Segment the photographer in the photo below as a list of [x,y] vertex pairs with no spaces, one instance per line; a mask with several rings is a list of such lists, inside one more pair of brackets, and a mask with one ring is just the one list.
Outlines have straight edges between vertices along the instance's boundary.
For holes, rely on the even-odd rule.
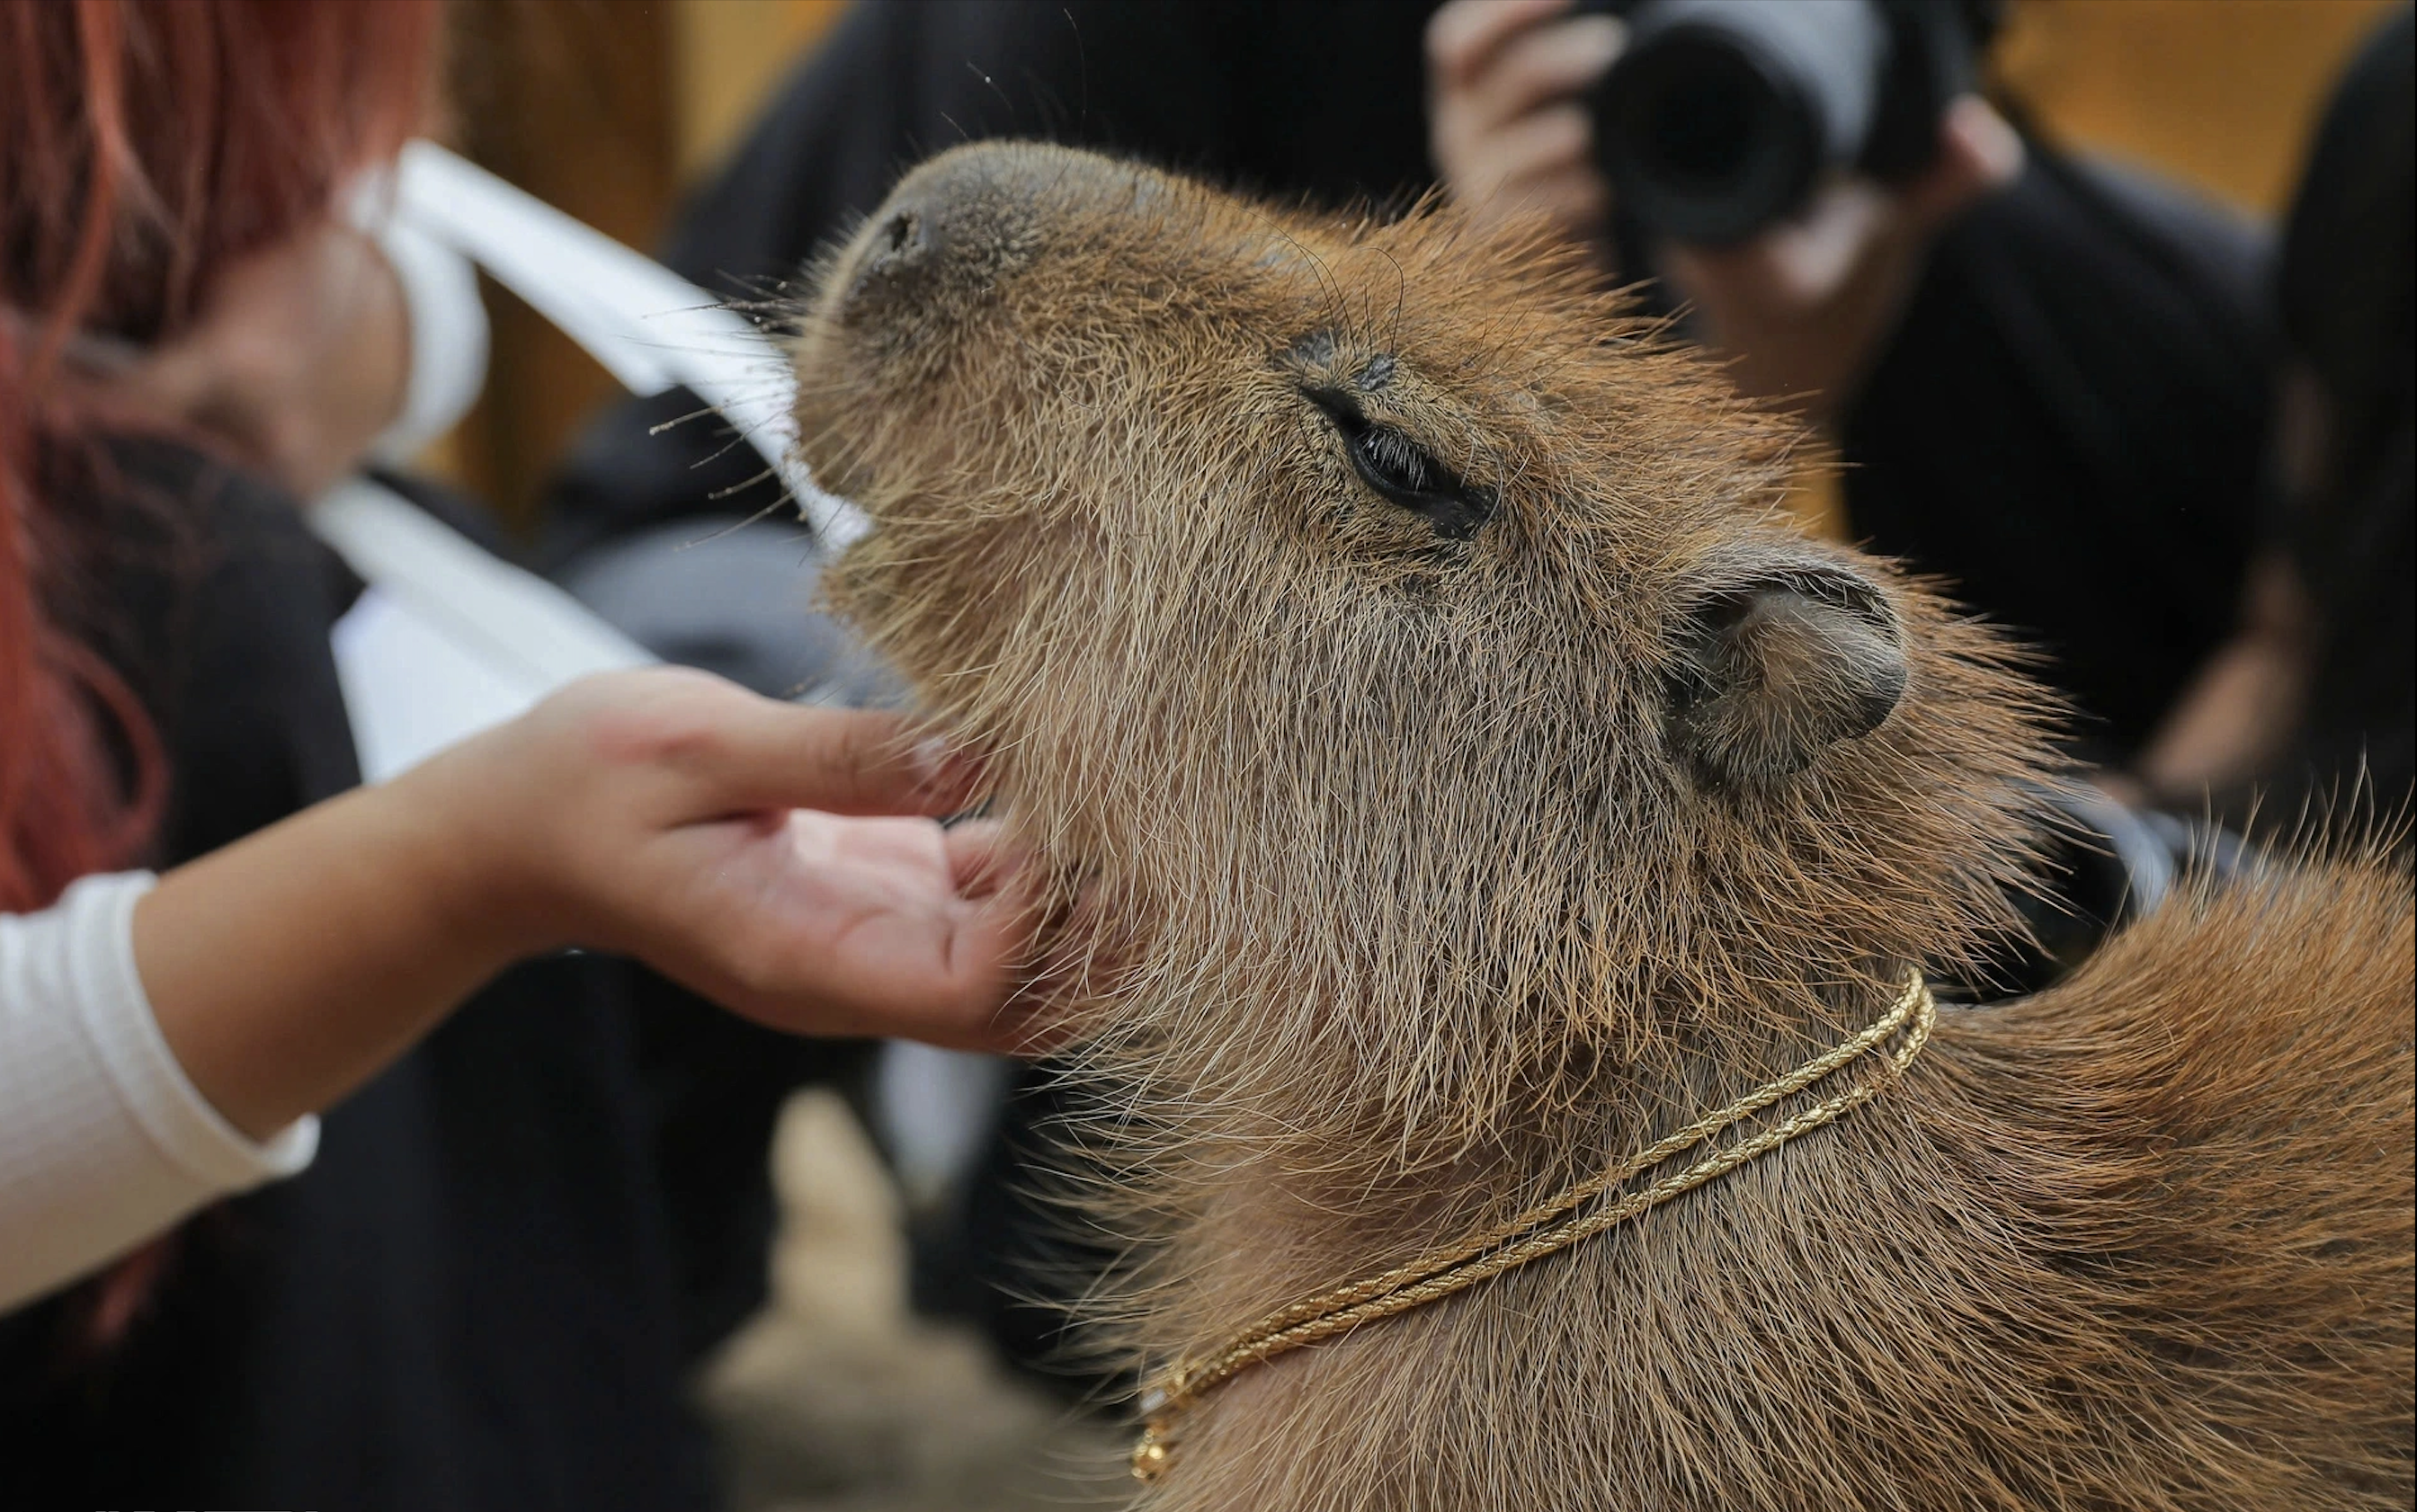
[[[1730,176],[1729,205],[1663,195],[1654,219],[1620,204],[1613,163],[1641,179],[1654,169],[1621,141],[1620,90],[1648,86],[1622,60],[1635,27],[1666,43],[1674,19],[1772,30],[1743,41],[1778,43],[1803,8],[1629,4],[1626,19],[1557,0],[1452,0],[1427,27],[1433,154],[1447,190],[1482,220],[1539,211],[1592,246],[1620,278],[1654,277],[1691,335],[1726,355],[1741,387],[1802,412],[1837,448],[1849,534],[1950,581],[1957,596],[2047,653],[2047,675],[2078,704],[2088,754],[2118,764],[2133,760],[2224,631],[2251,533],[2263,431],[2265,343],[2258,301],[2265,249],[2248,228],[2161,185],[2069,159],[2016,129],[1970,88],[1995,6],[1954,1],[1893,8],[1829,0],[1829,10],[1909,17],[1931,47],[1929,98],[1898,107],[1901,141],[1886,176],[1848,153],[1803,184],[1801,197],[1752,227],[1751,163]],[[1808,95],[1837,86],[1809,45],[1791,57]],[[1888,122],[1895,75],[1874,81],[1873,134]],[[1654,220],[1690,217],[1717,238],[1676,234]]]

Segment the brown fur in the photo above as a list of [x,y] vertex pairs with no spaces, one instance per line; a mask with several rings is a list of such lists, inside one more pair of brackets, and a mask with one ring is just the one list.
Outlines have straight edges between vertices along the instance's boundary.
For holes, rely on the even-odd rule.
[[[955,733],[993,752],[1005,813],[1085,897],[1061,938],[1063,999],[1108,1086],[1159,1243],[1132,1325],[1152,1359],[1200,1351],[1274,1307],[1378,1270],[1512,1212],[1782,1071],[1877,1014],[1898,962],[1962,969],[2014,926],[2001,889],[2025,872],[2044,705],[1993,638],[1882,564],[1800,540],[1774,510],[1790,437],[1531,238],[1486,236],[1440,209],[1385,225],[1269,210],[1166,175],[1052,148],[986,146],[927,164],[828,267],[798,349],[807,459],[880,523],[839,566],[834,595]],[[1247,1372],[1196,1411],[1150,1508],[1559,1512],[1606,1508],[2290,1508],[2407,1506],[2411,1489],[2411,891],[2404,869],[2353,859],[2177,900],[2038,997],[1943,1014],[1932,1047],[1878,1102],[1623,1229],[1437,1305]],[[1304,386],[1358,384],[1393,369],[1360,399],[1497,501],[1483,527],[1454,541],[1362,483]],[[935,239],[908,276],[880,260],[919,234]]]

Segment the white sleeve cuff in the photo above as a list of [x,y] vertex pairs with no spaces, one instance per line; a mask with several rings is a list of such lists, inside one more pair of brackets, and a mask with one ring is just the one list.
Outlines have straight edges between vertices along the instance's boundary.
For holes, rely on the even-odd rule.
[[156,1022],[133,958],[133,909],[156,880],[145,872],[82,879],[51,909],[26,915],[0,915],[0,1312],[91,1272],[219,1198],[302,1170],[315,1155],[319,1126],[307,1116],[266,1142],[252,1141],[228,1124],[190,1081]]
[[71,917],[87,907],[100,918],[80,919],[69,927],[70,973],[86,989],[77,995],[84,1031],[123,1102],[159,1151],[205,1185],[229,1192],[296,1173],[307,1166],[315,1153],[318,1132],[316,1117],[304,1117],[265,1142],[254,1142],[228,1123],[191,1083],[160,1029],[134,960],[132,910],[157,880],[146,872],[83,880],[70,888],[59,906]]

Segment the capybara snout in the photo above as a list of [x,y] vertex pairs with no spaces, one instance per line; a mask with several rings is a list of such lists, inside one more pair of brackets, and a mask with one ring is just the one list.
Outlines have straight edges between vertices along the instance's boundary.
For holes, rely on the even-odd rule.
[[861,229],[831,280],[839,294],[831,313],[877,342],[885,334],[925,334],[939,321],[961,322],[1014,270],[1044,249],[1052,231],[1073,230],[1101,217],[1132,209],[1145,181],[1140,172],[1110,160],[1071,153],[971,148],[941,156],[908,174]]

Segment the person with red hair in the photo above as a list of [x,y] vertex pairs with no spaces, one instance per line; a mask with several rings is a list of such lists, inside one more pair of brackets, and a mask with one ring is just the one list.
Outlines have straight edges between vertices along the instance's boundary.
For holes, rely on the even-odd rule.
[[11,1505],[159,1501],[445,1508],[705,1505],[710,1484],[678,1399],[683,1353],[668,1192],[647,1157],[646,1047],[595,950],[631,955],[745,1016],[786,1031],[1007,1044],[1011,959],[1029,927],[1016,868],[981,825],[939,826],[970,792],[965,765],[913,746],[892,718],[797,708],[668,668],[593,678],[379,788],[360,789],[327,637],[357,584],[302,526],[303,503],[359,462],[403,402],[415,354],[393,272],[336,206],[428,113],[442,0],[0,0],[0,1478]]

